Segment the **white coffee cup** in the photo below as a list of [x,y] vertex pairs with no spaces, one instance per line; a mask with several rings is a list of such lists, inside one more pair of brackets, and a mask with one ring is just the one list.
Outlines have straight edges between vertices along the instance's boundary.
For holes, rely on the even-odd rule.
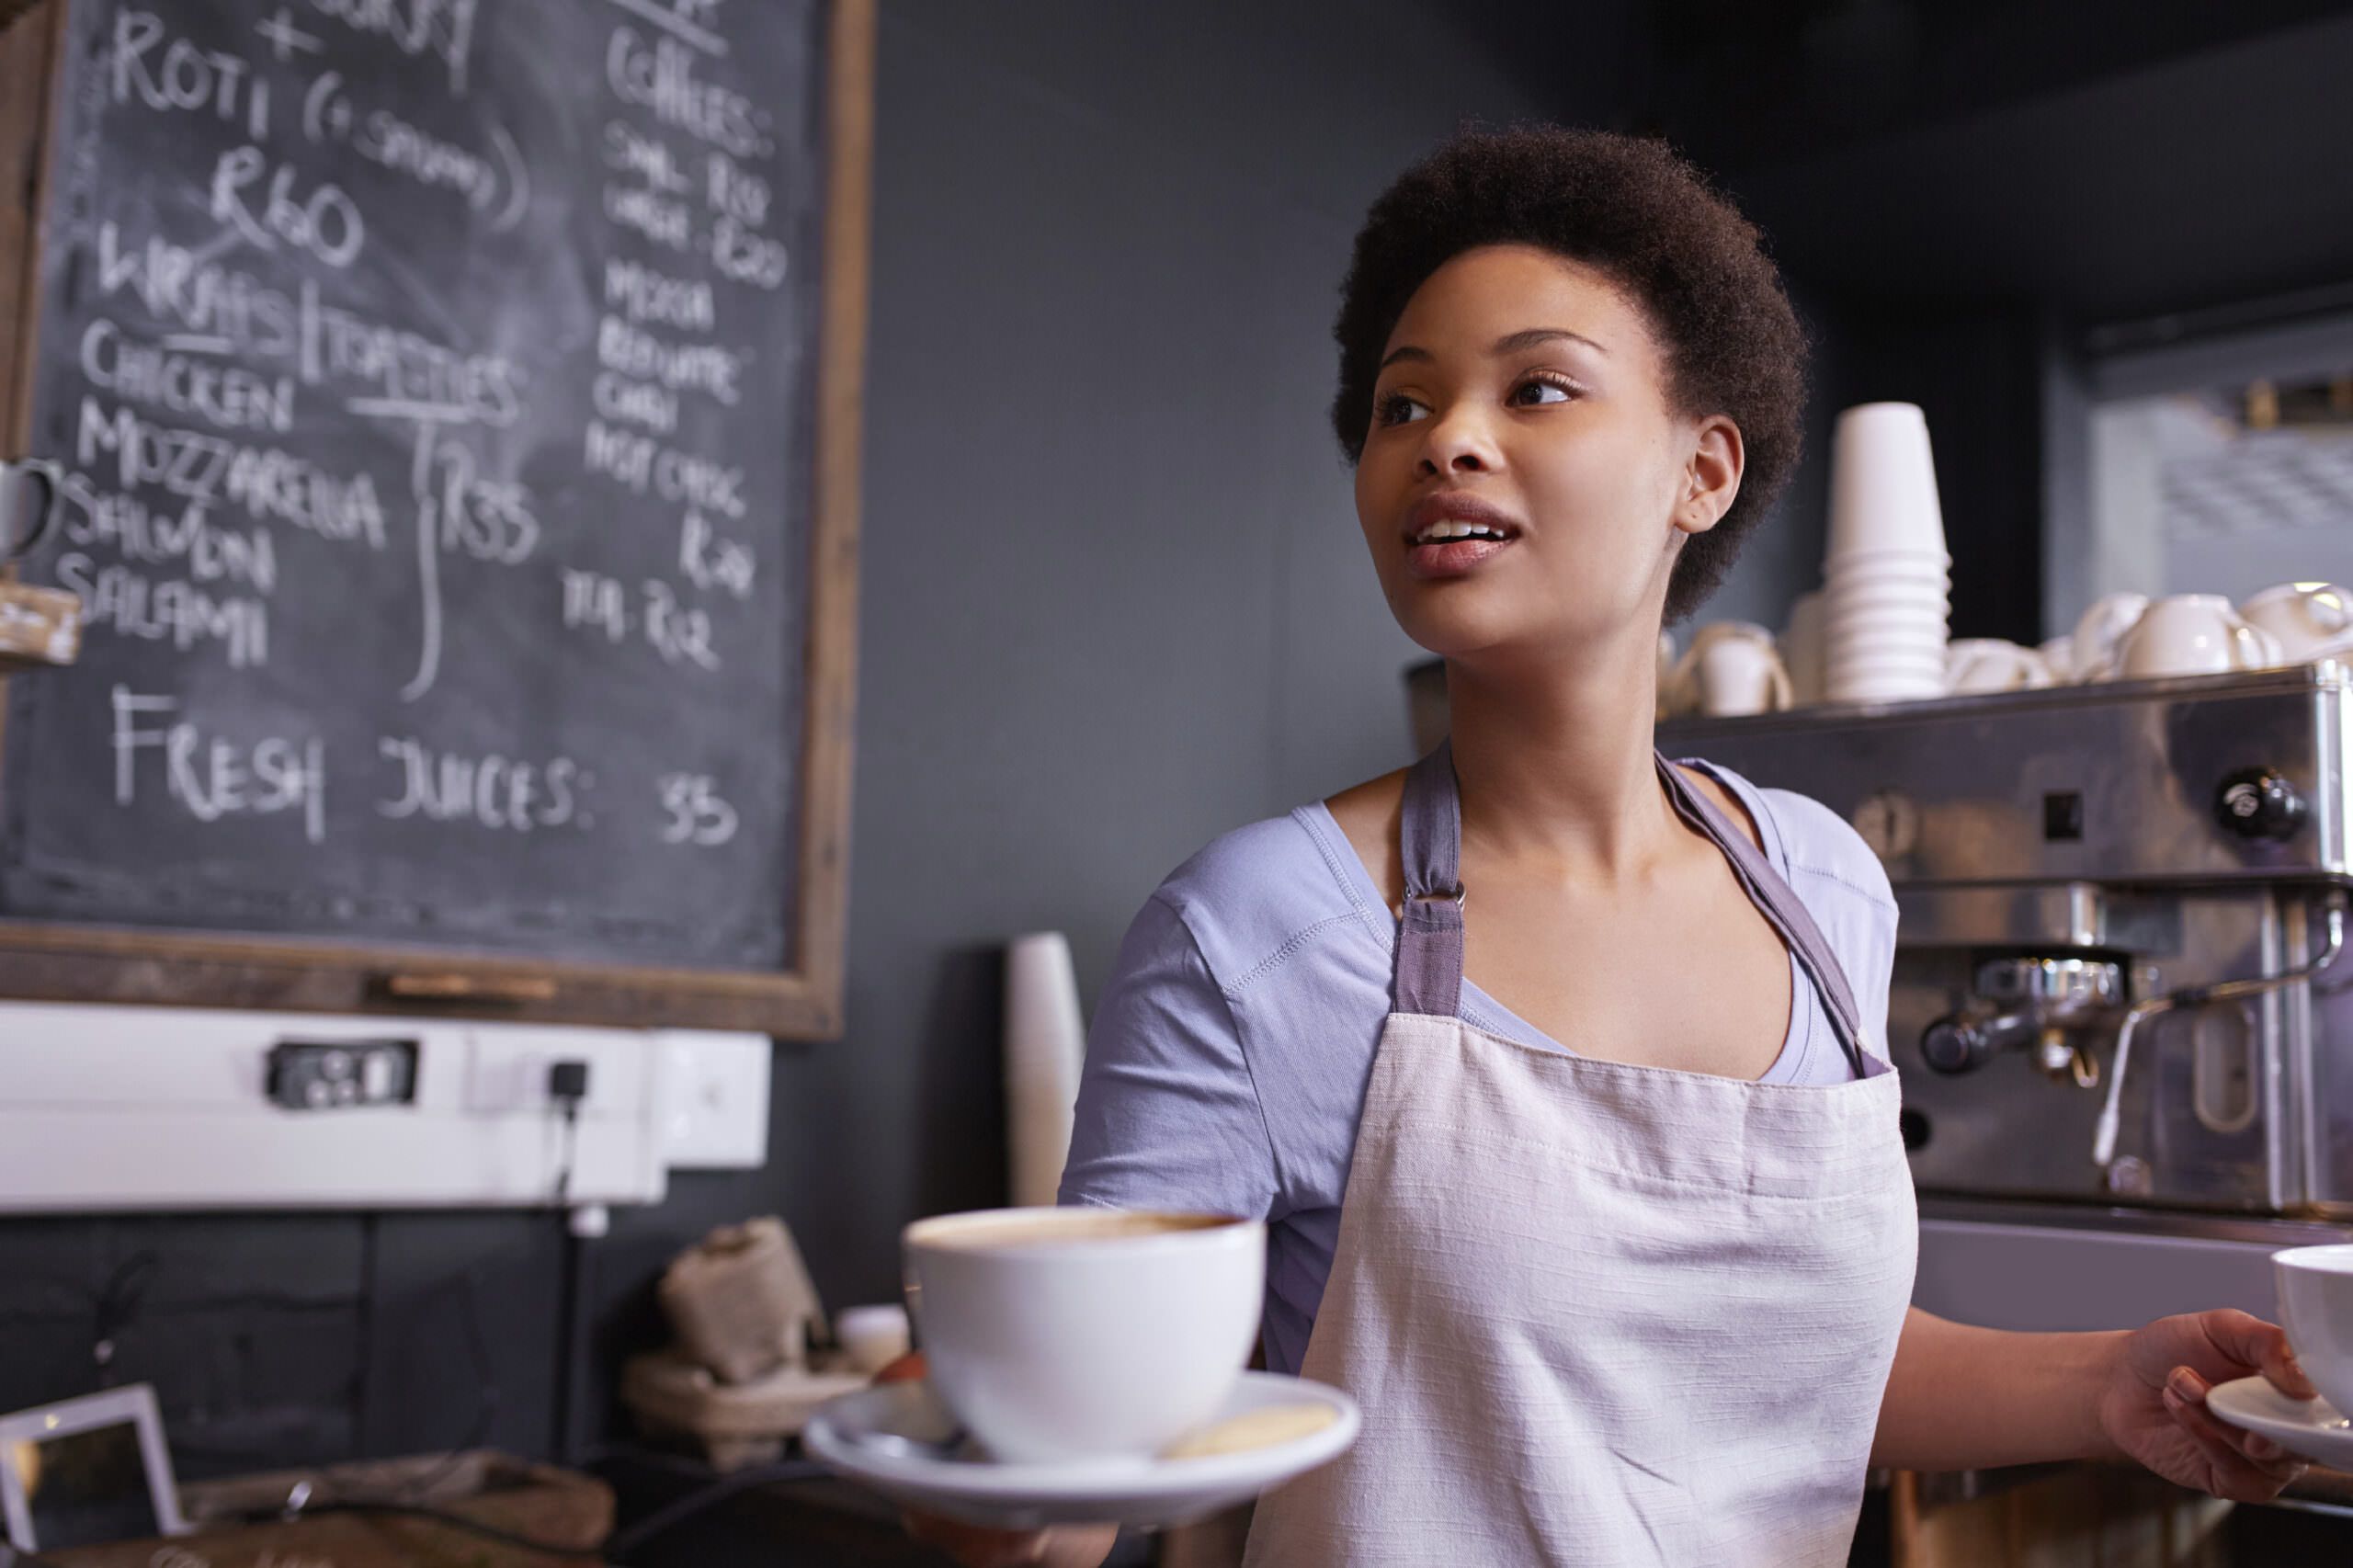
[[2037,652],[2016,643],[1997,639],[1961,639],[1948,644],[1945,680],[1953,693],[1982,693],[2044,687],[2052,684],[2051,674]]
[[912,1346],[912,1329],[907,1309],[896,1302],[847,1307],[834,1314],[833,1334],[853,1370],[870,1375],[909,1352]]
[[2331,583],[2303,582],[2275,585],[2254,596],[2238,606],[2242,619],[2270,634],[2279,643],[2282,663],[2298,665],[2345,652],[2353,642],[2353,591]]
[[2147,609],[2151,601],[2147,596],[2133,592],[2120,592],[2108,595],[2089,605],[2074,627],[2071,638],[2075,679],[2083,681],[2112,679],[2117,645]]
[[1673,631],[1661,630],[1657,642],[1655,673],[1655,717],[1662,721],[1679,714],[1682,694],[1677,680],[1678,656]]
[[1791,705],[1791,686],[1768,630],[1751,622],[1714,622],[1699,629],[1678,667],[1678,680],[1688,706],[1711,716],[1744,716],[1785,710]]
[[0,460],[0,566],[30,552],[44,538],[58,514],[59,472],[54,464],[40,460]]
[[2298,1360],[2322,1396],[2342,1415],[2353,1411],[2353,1243],[2290,1248],[2272,1255],[2280,1321]]
[[1214,1417],[1243,1370],[1257,1335],[1263,1303],[1266,1237],[1262,1222],[1210,1215],[1080,1208],[1032,1208],[952,1214],[915,1221],[902,1233],[908,1296],[935,1392],[995,1457],[1010,1461],[1131,1460],[1158,1452]]
[[1790,681],[1792,706],[1802,706],[1821,701],[1824,681],[1824,633],[1825,606],[1824,594],[1818,590],[1801,595],[1792,604],[1777,642]]
[[2116,646],[2114,670],[2124,678],[2138,679],[2263,668],[2277,663],[2279,650],[2272,637],[2244,620],[2226,598],[2214,595],[2177,595],[2153,602]]

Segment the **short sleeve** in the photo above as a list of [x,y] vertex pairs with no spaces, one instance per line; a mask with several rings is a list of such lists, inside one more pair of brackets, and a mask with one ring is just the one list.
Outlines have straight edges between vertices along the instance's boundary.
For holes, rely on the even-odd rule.
[[1167,1208],[1252,1218],[1270,1217],[1278,1186],[1267,1128],[1231,1008],[1180,912],[1155,895],[1137,916],[1123,940],[1091,1027],[1076,1105],[1071,1151],[1060,1189],[1060,1201],[1126,1208]]

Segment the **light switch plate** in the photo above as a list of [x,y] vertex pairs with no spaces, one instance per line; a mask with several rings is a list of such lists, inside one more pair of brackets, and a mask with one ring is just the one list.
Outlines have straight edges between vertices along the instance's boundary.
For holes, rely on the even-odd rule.
[[756,1169],[766,1165],[772,1041],[763,1035],[671,1030],[657,1037],[658,1153],[664,1164],[674,1169]]

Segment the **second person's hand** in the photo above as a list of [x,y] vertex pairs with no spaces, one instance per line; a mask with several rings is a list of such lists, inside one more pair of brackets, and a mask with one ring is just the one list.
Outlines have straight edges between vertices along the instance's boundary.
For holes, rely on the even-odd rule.
[[[912,1539],[939,1550],[965,1568],[1096,1568],[1108,1555],[1116,1537],[1116,1526],[1068,1527],[1026,1531],[990,1528],[910,1508],[902,1511],[902,1524]],[[883,1367],[873,1379],[877,1384],[924,1379],[926,1368],[920,1351],[906,1355]]]

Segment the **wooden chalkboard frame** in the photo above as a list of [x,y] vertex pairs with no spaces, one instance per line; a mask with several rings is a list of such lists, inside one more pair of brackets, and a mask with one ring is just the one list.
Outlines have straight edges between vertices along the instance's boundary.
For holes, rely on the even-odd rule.
[[[805,666],[805,729],[799,753],[799,879],[794,891],[795,952],[775,971],[614,966],[375,945],[0,919],[0,998],[322,1012],[438,1014],[613,1026],[746,1029],[798,1040],[837,1038],[842,1028],[854,717],[860,432],[868,290],[876,0],[829,0],[827,178]],[[0,440],[12,451],[29,444],[40,257],[52,149],[49,146],[69,0],[41,0],[0,30]],[[6,747],[6,680],[42,678],[38,673],[0,677],[0,747]]]

